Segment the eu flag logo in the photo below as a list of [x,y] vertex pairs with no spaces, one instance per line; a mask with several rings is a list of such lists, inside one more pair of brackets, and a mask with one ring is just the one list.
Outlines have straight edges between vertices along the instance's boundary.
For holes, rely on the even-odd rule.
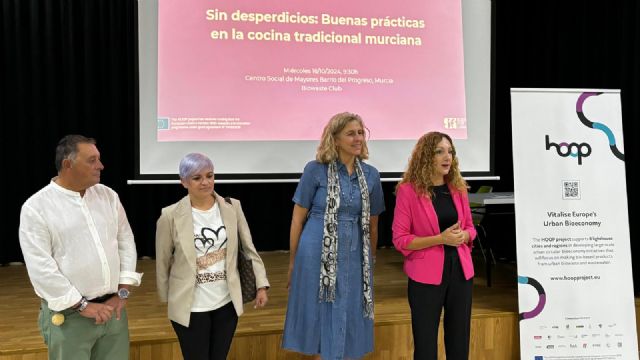
[[157,129],[160,130],[168,130],[169,128],[169,119],[167,118],[158,118],[157,121]]

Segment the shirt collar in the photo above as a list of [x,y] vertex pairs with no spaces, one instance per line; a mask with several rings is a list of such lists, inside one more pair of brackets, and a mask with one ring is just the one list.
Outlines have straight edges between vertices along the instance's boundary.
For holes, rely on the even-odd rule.
[[57,179],[57,175],[56,177],[52,178],[50,184],[54,189],[66,195],[76,197],[81,197],[80,193],[72,190],[67,189],[61,186],[54,181]]
[[[346,174],[348,174],[348,172],[345,164],[344,164],[339,160],[336,161],[337,165],[337,171],[342,171]],[[369,171],[367,167],[365,166],[363,161],[361,159],[360,161],[363,172],[364,175],[367,176]],[[355,171],[351,174],[352,177],[357,175]]]

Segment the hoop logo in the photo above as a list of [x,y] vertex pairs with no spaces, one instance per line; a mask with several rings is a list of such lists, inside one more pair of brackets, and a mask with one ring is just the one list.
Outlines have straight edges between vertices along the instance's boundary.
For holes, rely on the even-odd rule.
[[546,146],[546,150],[549,150],[553,146],[556,150],[558,155],[562,157],[572,156],[573,157],[577,157],[579,165],[582,165],[582,158],[588,157],[591,153],[591,146],[587,143],[581,143],[579,144],[574,142],[570,143],[563,142],[559,144],[555,143],[549,141],[549,135],[545,135]]

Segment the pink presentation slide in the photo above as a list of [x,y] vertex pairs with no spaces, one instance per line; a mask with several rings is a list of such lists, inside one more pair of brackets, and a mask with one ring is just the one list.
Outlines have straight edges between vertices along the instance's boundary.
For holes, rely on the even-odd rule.
[[460,0],[414,0],[392,1],[350,0],[297,1],[159,0],[158,20],[158,141],[246,141],[317,140],[328,119],[335,113],[346,111],[360,114],[369,129],[371,140],[414,140],[427,131],[443,131],[458,139],[467,138],[465,106],[461,7]]

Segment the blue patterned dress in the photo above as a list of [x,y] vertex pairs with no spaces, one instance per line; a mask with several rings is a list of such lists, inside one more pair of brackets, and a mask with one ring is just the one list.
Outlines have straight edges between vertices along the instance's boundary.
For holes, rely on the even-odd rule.
[[[283,339],[283,348],[307,354],[321,354],[322,359],[358,358],[373,350],[373,321],[364,317],[363,302],[362,260],[361,199],[359,182],[355,171],[350,176],[345,166],[338,162],[338,175],[340,183],[340,205],[338,210],[337,289],[335,302],[319,302],[320,264],[327,191],[327,177],[328,165],[312,161],[306,165],[293,199],[296,204],[309,210],[309,216],[299,240],[290,287]],[[362,169],[368,185],[370,200],[370,214],[375,217],[384,211],[384,200],[378,171],[368,164],[362,163]]]

